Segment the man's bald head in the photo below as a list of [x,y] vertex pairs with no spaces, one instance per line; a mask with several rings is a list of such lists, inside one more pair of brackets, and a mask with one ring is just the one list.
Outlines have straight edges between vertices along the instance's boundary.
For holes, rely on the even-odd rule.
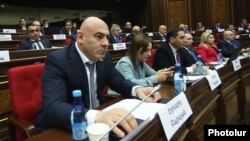
[[231,41],[234,39],[234,33],[232,31],[226,30],[223,34],[223,38],[226,40]]
[[92,29],[95,28],[96,25],[101,25],[106,26],[107,30],[108,28],[108,27],[106,23],[101,19],[97,17],[89,17],[85,19],[82,23],[80,29],[80,31],[84,31],[88,29]]

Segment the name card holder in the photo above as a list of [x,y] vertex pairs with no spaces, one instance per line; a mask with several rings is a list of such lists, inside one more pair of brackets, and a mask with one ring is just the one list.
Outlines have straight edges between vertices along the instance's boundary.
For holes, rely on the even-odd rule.
[[1,35],[0,36],[0,41],[11,41],[12,40],[12,36],[9,34],[5,34],[7,35],[3,34]]
[[114,44],[113,45],[113,50],[125,50],[126,48],[126,44],[124,43],[116,43]]
[[148,37],[152,37],[153,35],[153,33],[151,32],[149,32],[147,33]]
[[185,94],[183,92],[181,93],[175,97],[161,108],[158,112],[160,119],[162,125],[166,136],[169,141],[172,137],[177,131],[192,114],[193,112],[187,99]]
[[212,30],[211,29],[207,29],[206,31],[205,29],[205,32],[212,33]]
[[11,34],[17,33],[16,30],[17,29],[3,29],[3,33],[13,33]]
[[53,39],[56,40],[65,40],[66,39],[66,35],[64,34],[53,34]]
[[234,70],[235,71],[239,70],[240,68],[241,70],[241,64],[239,59],[235,59],[237,60],[233,60],[232,62]]
[[0,51],[0,62],[6,62],[10,61],[10,57],[9,52],[8,50],[3,50],[5,51]]
[[224,29],[220,29],[219,27],[218,32],[224,32],[226,30]]
[[208,81],[209,84],[212,91],[216,88],[221,84],[221,80],[216,70],[211,70],[209,74],[205,76]]

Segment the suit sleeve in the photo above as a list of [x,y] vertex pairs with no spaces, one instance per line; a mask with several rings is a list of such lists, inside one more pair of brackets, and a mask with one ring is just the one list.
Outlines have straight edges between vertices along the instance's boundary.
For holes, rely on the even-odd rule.
[[114,90],[122,95],[122,96],[127,97],[131,97],[132,88],[135,86],[136,86],[136,84],[131,82],[130,80],[126,80],[112,65],[112,58],[110,54],[107,54],[107,56],[108,57],[104,58],[109,60],[107,62],[110,64],[107,64],[106,68],[109,73],[108,84],[112,90]]
[[121,73],[125,78],[126,79],[131,81],[141,86],[153,86],[153,84],[157,83],[157,80],[155,75],[151,75],[148,77],[140,78],[140,79],[135,77],[134,73],[136,73],[130,64],[126,62],[120,62],[116,68],[117,68],[120,73],[121,71]]
[[72,108],[72,106],[68,103],[67,98],[67,89],[65,77],[63,74],[62,70],[65,70],[59,64],[60,59],[58,59],[54,56],[50,54],[47,58],[46,62],[46,66],[42,79],[42,97],[43,101],[42,108],[44,110],[46,123],[49,127],[56,127],[61,128],[66,130],[70,130],[71,128],[70,120],[70,115]]
[[222,50],[222,53],[224,57],[230,57],[233,52],[233,48],[228,45],[224,42],[219,42],[218,47],[218,48]]
[[158,71],[159,70],[165,68],[171,67],[171,65],[169,64],[171,64],[169,59],[168,58],[168,52],[164,49],[164,45],[163,47],[158,48],[154,56],[153,65],[154,70]]
[[24,41],[21,40],[19,43],[19,50],[27,50],[26,46],[24,42]]

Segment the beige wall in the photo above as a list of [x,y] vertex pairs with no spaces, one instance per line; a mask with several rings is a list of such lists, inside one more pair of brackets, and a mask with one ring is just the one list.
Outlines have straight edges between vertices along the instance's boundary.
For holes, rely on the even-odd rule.
[[66,19],[71,19],[80,18],[81,20],[88,16],[95,16],[102,17],[107,15],[105,14],[110,12],[109,11],[93,10],[70,10],[66,9],[46,8],[37,8],[27,7],[17,6],[5,5],[5,7],[4,8],[0,8],[0,25],[13,25],[18,24],[20,17],[25,17],[28,22],[32,22],[34,20],[41,20],[41,21],[48,18],[49,22],[63,21]]

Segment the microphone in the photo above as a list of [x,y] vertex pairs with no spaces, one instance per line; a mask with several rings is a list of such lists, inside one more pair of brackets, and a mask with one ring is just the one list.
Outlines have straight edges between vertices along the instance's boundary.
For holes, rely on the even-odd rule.
[[122,121],[126,118],[136,109],[146,100],[147,100],[147,98],[151,96],[157,92],[161,87],[161,84],[159,84],[155,86],[153,90],[152,90],[150,94],[149,94],[144,98],[142,99],[140,103],[139,103],[131,110],[118,121],[108,130],[110,131],[108,131],[97,140],[98,141],[99,141],[104,137],[111,131],[112,131],[113,127],[114,128]]

